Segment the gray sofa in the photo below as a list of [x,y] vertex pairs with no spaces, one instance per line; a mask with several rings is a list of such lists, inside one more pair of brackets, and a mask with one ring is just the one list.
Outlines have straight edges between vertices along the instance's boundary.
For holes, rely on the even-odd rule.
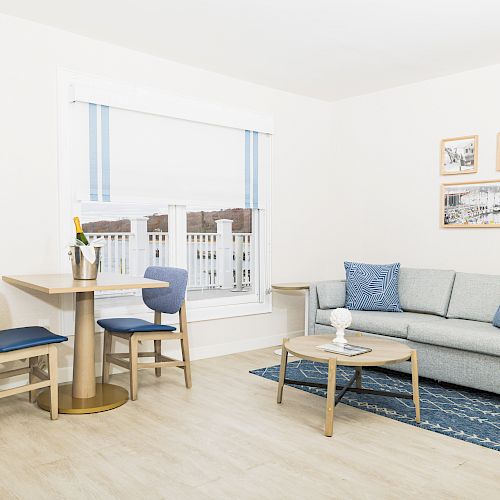
[[[361,332],[365,335],[395,339],[417,350],[420,376],[492,392],[500,394],[500,329],[492,325],[493,318],[500,303],[500,276],[460,273],[450,270],[436,270],[400,268],[399,291],[401,305],[404,312],[351,311],[353,320],[349,330]],[[330,324],[329,318],[332,309],[345,306],[345,280],[312,283],[310,287],[309,316],[309,334],[332,334],[336,331]],[[409,362],[390,366],[397,371],[410,372]]]

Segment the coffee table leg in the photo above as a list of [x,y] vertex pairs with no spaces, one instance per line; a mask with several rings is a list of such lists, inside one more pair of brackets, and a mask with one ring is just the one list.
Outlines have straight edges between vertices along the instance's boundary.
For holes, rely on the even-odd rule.
[[336,359],[330,359],[328,363],[328,381],[327,390],[326,413],[325,436],[331,437],[333,433],[333,422],[335,403],[336,377]]
[[412,378],[412,388],[413,400],[415,407],[416,417],[415,419],[417,423],[420,423],[420,412],[419,389],[418,363],[417,358],[417,350],[412,350],[411,358]]
[[356,388],[362,388],[362,367],[357,367],[355,368],[356,372],[356,378],[355,380],[356,384]]
[[284,337],[282,345],[281,358],[280,371],[278,389],[277,398],[277,402],[279,405],[282,401],[282,398],[284,383],[286,375],[287,360],[288,356],[288,352],[286,349],[285,344],[289,339]]

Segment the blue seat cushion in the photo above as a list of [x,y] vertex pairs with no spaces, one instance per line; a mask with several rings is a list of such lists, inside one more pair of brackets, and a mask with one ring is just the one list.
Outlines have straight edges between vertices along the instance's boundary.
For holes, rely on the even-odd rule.
[[7,352],[26,348],[67,341],[67,337],[54,334],[45,328],[37,326],[27,327],[17,328],[0,331],[0,352]]
[[168,325],[155,324],[142,319],[130,318],[111,318],[107,319],[101,319],[96,322],[107,331],[121,333],[130,333],[128,334],[143,332],[172,331],[176,331],[175,327]]

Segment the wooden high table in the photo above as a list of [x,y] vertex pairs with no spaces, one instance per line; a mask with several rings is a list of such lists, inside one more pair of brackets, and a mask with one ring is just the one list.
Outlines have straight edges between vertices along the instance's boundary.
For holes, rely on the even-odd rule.
[[[95,340],[94,291],[169,287],[169,283],[145,278],[114,274],[99,274],[97,280],[74,280],[71,274],[50,274],[44,275],[3,276],[3,280],[11,284],[49,294],[49,295],[76,293],[73,383],[59,385],[59,413],[78,414],[94,413],[115,408],[125,403],[128,399],[128,391],[120,386],[109,384],[96,383],[95,368]],[[38,397],[37,402],[41,408],[48,411],[50,407],[49,391],[44,391]]]

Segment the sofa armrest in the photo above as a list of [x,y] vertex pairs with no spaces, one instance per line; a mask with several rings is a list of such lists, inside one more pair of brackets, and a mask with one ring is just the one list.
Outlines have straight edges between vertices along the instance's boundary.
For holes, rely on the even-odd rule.
[[326,308],[344,307],[345,303],[345,280],[329,280],[312,283],[309,284],[309,300],[308,323],[308,330],[309,334],[315,334],[316,313],[320,306],[320,301],[318,293],[323,294],[322,298],[325,303]]

